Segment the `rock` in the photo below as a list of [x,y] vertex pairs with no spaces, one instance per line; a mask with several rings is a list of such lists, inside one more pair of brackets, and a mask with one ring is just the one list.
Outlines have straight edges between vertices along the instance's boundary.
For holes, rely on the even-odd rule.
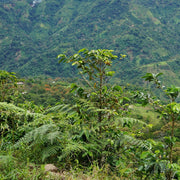
[[52,164],[46,164],[45,167],[45,172],[57,172],[58,170],[58,168]]

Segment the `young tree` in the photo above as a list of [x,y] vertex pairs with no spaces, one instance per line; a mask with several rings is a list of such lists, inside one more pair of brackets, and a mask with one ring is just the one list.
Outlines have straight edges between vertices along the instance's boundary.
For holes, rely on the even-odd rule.
[[[93,50],[81,49],[78,53],[68,57],[64,54],[57,55],[59,59],[60,64],[62,62],[70,63],[73,65],[77,65],[80,74],[82,78],[86,83],[88,87],[84,88],[80,87],[73,83],[72,86],[72,91],[75,91],[77,97],[74,105],[77,109],[78,117],[81,119],[79,123],[77,116],[74,121],[73,125],[78,127],[78,132],[74,133],[70,136],[74,143],[75,142],[82,143],[83,147],[77,154],[78,160],[80,163],[85,162],[85,157],[87,162],[91,163],[95,160],[101,168],[106,162],[116,168],[116,164],[122,158],[121,153],[128,149],[131,145],[135,145],[147,148],[145,144],[133,137],[127,132],[122,130],[126,126],[130,127],[133,123],[140,123],[139,121],[132,118],[127,117],[127,110],[129,99],[126,97],[122,87],[117,85],[112,85],[108,83],[110,79],[114,74],[115,72],[109,69],[112,65],[113,61],[118,56],[113,55],[113,51],[104,49]],[[67,144],[64,149],[67,153],[70,148],[74,149]],[[125,55],[121,55],[120,60],[127,56]],[[133,154],[132,150],[128,155]],[[127,146],[124,144],[128,141]],[[145,123],[141,123],[142,127]],[[75,128],[72,130],[75,131]]]
[[[60,62],[72,63],[73,67],[76,64],[79,70],[79,73],[83,79],[89,87],[89,92],[85,92],[82,88],[78,91],[80,95],[85,95],[86,97],[85,98],[90,100],[98,109],[98,122],[102,123],[103,118],[104,119],[110,118],[112,113],[118,113],[119,110],[122,105],[120,105],[123,101],[121,96],[122,94],[122,89],[120,86],[116,86],[108,87],[107,83],[112,76],[113,76],[115,72],[108,69],[111,65],[112,67],[112,61],[117,58],[117,56],[112,54],[113,50],[109,50],[103,49],[93,50],[81,49],[78,53],[73,55],[74,56],[67,57],[66,55],[62,54],[58,55],[58,58],[60,58],[59,62],[62,63]],[[120,59],[121,59],[127,56],[125,55],[121,55]],[[73,88],[78,88],[77,85],[74,85]]]
[[[180,87],[170,86],[172,87],[167,87],[167,88],[161,84],[161,81],[157,78],[163,73],[151,74],[153,73],[148,73],[142,77],[146,79],[145,80],[150,82],[154,82],[157,88],[161,89],[168,98],[168,102],[166,104],[161,102],[159,99],[154,99],[149,96],[148,99],[148,100],[154,107],[156,111],[160,113],[165,120],[168,120],[168,122],[171,122],[171,131],[170,136],[163,137],[166,143],[168,146],[168,151],[169,161],[172,166],[173,162],[173,148],[175,144],[176,140],[176,138],[174,134],[175,126],[175,122],[178,122],[180,119],[180,104],[177,100],[180,94]],[[167,174],[167,179],[172,179],[173,177],[172,173],[173,173],[172,169],[171,167],[169,171]]]

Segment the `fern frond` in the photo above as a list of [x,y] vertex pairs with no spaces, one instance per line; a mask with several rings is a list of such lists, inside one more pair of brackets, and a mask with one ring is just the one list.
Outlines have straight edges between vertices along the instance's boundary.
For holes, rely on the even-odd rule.
[[49,140],[52,145],[56,139],[59,138],[60,134],[60,131],[56,130],[57,131],[51,132],[46,135],[48,140]]
[[44,114],[46,114],[54,112],[69,113],[72,111],[74,111],[74,107],[70,104],[61,104],[50,108],[46,110]]
[[121,118],[117,118],[116,121],[117,125],[120,125],[124,126],[125,124],[132,125],[137,123],[138,124],[145,126],[147,126],[147,123],[144,122],[140,120],[132,118],[127,117],[123,117]]
[[102,150],[102,147],[100,143],[99,144],[92,142],[91,143],[87,143],[85,147],[87,148],[85,149],[89,149],[87,150],[95,153],[95,154],[99,153],[100,155],[102,153],[101,148]]
[[58,153],[58,151],[62,149],[62,146],[58,145],[51,145],[53,146],[49,146],[43,149],[42,154],[42,161],[44,162],[45,159],[49,157]]
[[5,165],[11,163],[9,162],[14,160],[14,157],[13,156],[5,155],[1,155],[0,158],[0,162],[1,166],[3,163]]
[[16,112],[25,112],[25,110],[16,106],[13,104],[5,102],[0,102],[0,109],[3,111],[11,111],[9,110]]
[[9,103],[9,104],[5,102],[0,102],[0,118],[3,122],[4,121],[11,119],[11,121],[16,121],[14,122],[22,125],[25,122],[29,122],[35,119],[39,118],[43,118],[44,116],[43,114],[39,113],[32,113],[28,111],[18,107],[14,105]]
[[33,142],[33,144],[44,143],[50,142],[51,143],[57,138],[60,133],[57,126],[53,124],[46,124],[48,125],[43,125],[40,127],[33,130],[28,133],[17,142],[14,146],[15,148],[20,147],[22,143],[26,143],[27,144]]
[[145,148],[145,149],[150,151],[151,150],[149,146],[148,145],[147,141],[140,140],[135,138],[135,137],[125,134],[124,135],[120,137],[120,138],[122,142],[123,143],[136,146],[138,147]]
[[87,152],[88,150],[89,149],[85,148],[84,144],[80,142],[69,142],[66,146],[62,151],[62,155],[58,157],[60,161],[63,159],[67,157],[76,156],[77,153],[83,152]]

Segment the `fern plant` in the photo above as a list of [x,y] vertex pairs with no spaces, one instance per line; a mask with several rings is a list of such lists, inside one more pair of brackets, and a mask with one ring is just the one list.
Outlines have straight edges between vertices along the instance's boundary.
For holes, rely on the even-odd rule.
[[0,134],[3,142],[1,145],[6,142],[8,142],[15,143],[18,139],[24,135],[24,133],[30,131],[33,127],[37,126],[36,127],[49,122],[51,121],[51,118],[42,114],[43,113],[33,113],[25,109],[18,107],[13,104],[4,102],[0,102]]
[[[24,152],[25,153],[24,155],[30,158],[36,162],[41,162],[45,160],[47,158],[55,154],[61,149],[62,149],[61,142],[63,142],[63,136],[61,136],[61,132],[55,124],[47,124],[36,128],[33,130],[29,132],[17,142],[14,146],[15,149],[19,149],[21,150],[21,154],[22,156]],[[25,149],[24,150],[25,145],[28,148]],[[27,149],[30,151],[27,154]]]

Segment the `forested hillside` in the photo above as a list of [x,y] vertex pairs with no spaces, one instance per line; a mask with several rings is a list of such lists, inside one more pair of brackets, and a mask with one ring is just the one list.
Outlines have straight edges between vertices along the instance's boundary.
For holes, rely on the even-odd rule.
[[179,63],[180,53],[179,55],[180,43],[180,1],[174,0],[108,0],[104,1],[98,0],[43,0],[39,1],[25,0],[0,0],[0,69],[16,72],[22,76],[32,76],[42,74],[56,77],[61,75],[66,77],[74,75],[70,70],[70,66],[66,65],[58,65],[56,57],[59,53],[66,51],[71,54],[82,48],[95,49],[102,48],[115,50],[115,54],[119,55],[121,53],[126,54],[127,58],[122,62],[116,62],[113,67],[116,71],[116,78],[121,78],[122,82],[127,81],[135,84],[139,82],[138,77],[148,71],[156,72],[160,71],[165,73],[166,82],[172,81],[172,84],[180,85],[179,75],[180,73]]
[[[72,78],[48,78],[44,76],[33,78],[23,79],[19,79],[15,73],[0,70],[0,179],[4,180],[8,179],[12,180],[31,179],[74,180],[72,179],[97,180],[111,179],[118,180],[134,179],[141,180],[180,180],[180,134],[179,130],[180,126],[180,104],[178,100],[180,93],[180,88],[172,85],[165,87],[161,82],[159,78],[163,73],[151,74],[153,73],[147,73],[143,76],[144,80],[150,83],[150,87],[154,86],[161,91],[160,98],[154,96],[152,91],[136,90],[115,84],[110,83],[115,72],[110,69],[113,64],[114,60],[118,58],[111,50],[104,49],[92,50],[88,50],[84,48],[80,50],[73,55],[63,54],[58,55],[59,62],[63,64],[68,63],[79,69],[79,73],[82,77],[76,84]],[[127,55],[121,54],[118,59],[123,60]],[[161,100],[166,95],[166,101]]]

